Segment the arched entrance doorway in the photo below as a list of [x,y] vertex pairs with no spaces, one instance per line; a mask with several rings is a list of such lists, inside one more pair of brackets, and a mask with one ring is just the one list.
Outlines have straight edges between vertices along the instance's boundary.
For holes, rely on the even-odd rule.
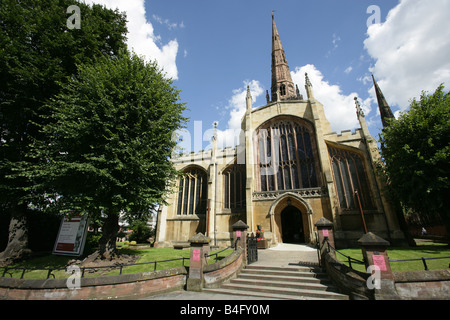
[[[299,231],[301,227],[302,233],[298,232],[298,240],[293,239],[296,241],[312,244],[316,241],[315,235],[313,231],[312,218],[313,211],[309,203],[298,194],[293,192],[287,192],[279,195],[277,198],[271,205],[269,211],[271,222],[271,226],[270,230],[272,234],[274,243],[276,244],[282,242],[286,242],[283,239],[283,232],[289,229],[291,224],[297,224],[297,228],[293,230]],[[292,215],[295,219],[289,219]],[[289,231],[286,235],[289,237]],[[288,225],[283,226],[284,223]],[[293,241],[288,239],[287,239],[289,241]]]
[[300,210],[294,206],[288,205],[281,213],[281,221],[282,243],[305,243],[305,233],[304,229],[303,224],[302,214]]

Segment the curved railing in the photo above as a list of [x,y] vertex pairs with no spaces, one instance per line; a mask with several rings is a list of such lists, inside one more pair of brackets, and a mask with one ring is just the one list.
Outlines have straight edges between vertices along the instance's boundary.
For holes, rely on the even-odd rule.
[[[119,274],[121,275],[123,271],[123,268],[132,266],[150,264],[154,264],[153,271],[156,271],[158,262],[159,263],[175,261],[183,261],[181,266],[186,267],[184,261],[187,260],[189,261],[190,258],[181,257],[183,258],[179,258],[164,260],[158,260],[154,261],[137,263],[127,264],[119,264],[111,266],[106,266],[84,267],[79,267],[81,273],[81,277],[83,278],[86,270],[109,269],[119,269]],[[20,279],[24,278],[26,272],[39,271],[47,271],[46,279],[49,279],[51,277],[56,278],[53,272],[56,271],[64,271],[69,274],[72,272],[68,271],[70,267],[74,266],[74,265],[63,268],[40,268],[18,267],[0,267],[1,277],[5,277],[7,273],[12,279],[13,275],[12,270],[22,270],[21,274]],[[3,268],[3,272],[1,271]]]

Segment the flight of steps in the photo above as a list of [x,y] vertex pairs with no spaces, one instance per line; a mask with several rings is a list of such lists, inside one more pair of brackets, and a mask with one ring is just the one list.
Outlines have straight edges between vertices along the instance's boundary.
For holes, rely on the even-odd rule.
[[327,276],[320,268],[303,266],[281,267],[254,265],[247,265],[237,277],[224,284],[219,288],[215,289],[204,289],[204,291],[216,293],[251,296],[256,298],[261,297],[275,299],[314,300],[322,299],[333,300],[348,300],[349,296],[338,293],[338,289],[332,285]]

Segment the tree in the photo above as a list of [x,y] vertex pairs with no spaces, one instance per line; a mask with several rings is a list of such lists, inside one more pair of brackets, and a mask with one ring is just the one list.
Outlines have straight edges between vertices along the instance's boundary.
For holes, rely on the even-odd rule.
[[129,236],[129,240],[131,241],[135,241],[138,243],[142,243],[149,242],[149,238],[153,236],[154,235],[154,231],[147,225],[147,221],[140,220],[136,220],[131,223],[130,227],[132,231],[131,235]]
[[[0,159],[0,199],[2,206],[11,215],[8,244],[6,250],[0,254],[0,262],[9,263],[25,255],[28,243],[27,218],[27,208],[32,201],[35,205],[48,199],[44,194],[30,192],[35,182],[24,171],[35,159],[27,157],[33,140],[40,138],[39,125],[45,121],[48,109],[44,108],[46,101],[60,90],[60,85],[77,72],[77,64],[88,62],[101,55],[113,56],[121,49],[126,48],[126,19],[124,14],[97,5],[89,6],[75,0],[1,0],[0,5]],[[76,5],[80,8],[81,18],[81,29],[71,29],[67,28],[67,19],[71,16],[65,12],[70,5]]]
[[185,105],[179,102],[179,91],[172,86],[172,80],[165,78],[155,62],[147,64],[137,55],[122,51],[115,58],[101,57],[94,63],[80,66],[78,75],[70,80],[63,89],[48,105],[50,117],[48,122],[42,129],[45,138],[35,145],[34,156],[41,161],[31,170],[36,179],[43,182],[35,187],[45,189],[48,194],[59,195],[58,206],[64,210],[85,214],[101,215],[104,220],[98,254],[101,258],[112,259],[116,254],[116,236],[118,229],[119,213],[125,213],[143,218],[143,214],[156,204],[162,202],[167,191],[167,182],[178,174],[170,160],[171,152],[176,143],[172,139],[172,133],[183,126],[186,120],[182,115]]
[[424,217],[430,218],[439,215],[446,224],[447,233],[450,233],[450,105],[450,94],[444,92],[444,86],[440,85],[432,96],[423,92],[420,101],[412,100],[409,111],[402,113],[398,120],[391,121],[389,126],[385,127],[380,137],[382,156],[385,163],[384,169],[388,183],[389,192],[405,206],[410,208]]

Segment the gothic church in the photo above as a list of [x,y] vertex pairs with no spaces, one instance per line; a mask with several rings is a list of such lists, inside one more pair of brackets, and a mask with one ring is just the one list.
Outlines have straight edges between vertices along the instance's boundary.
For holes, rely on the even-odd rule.
[[[300,93],[298,87],[294,85],[276,25],[272,14],[272,66],[271,95],[267,92],[267,104],[253,109],[249,88],[246,99],[246,112],[242,119],[240,141],[237,147],[217,150],[217,135],[213,136],[212,149],[180,156],[172,159],[174,166],[186,174],[172,184],[173,191],[167,200],[168,205],[160,207],[158,214],[156,242],[158,247],[185,246],[193,235],[200,232],[211,238],[211,245],[223,247],[231,244],[232,225],[242,219],[249,227],[249,232],[254,232],[259,228],[264,230],[264,236],[271,247],[281,243],[298,243],[315,244],[317,235],[315,224],[322,216],[333,223],[336,246],[354,245],[366,229],[395,244],[404,244],[404,235],[401,231],[393,207],[383,193],[382,182],[375,173],[375,163],[381,159],[375,139],[370,135],[362,109],[355,97],[356,114],[361,127],[353,132],[346,130],[339,134],[332,132],[322,104],[314,98],[313,85],[306,74],[306,100]],[[374,79],[383,124],[392,114]]]

